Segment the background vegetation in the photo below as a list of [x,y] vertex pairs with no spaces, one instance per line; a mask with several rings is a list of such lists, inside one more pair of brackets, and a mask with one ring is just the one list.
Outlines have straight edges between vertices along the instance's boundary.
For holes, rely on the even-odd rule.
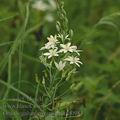
[[[120,54],[120,35],[119,37],[120,29],[120,0],[65,0],[65,10],[66,8],[70,28],[72,28],[74,32],[73,42],[77,44],[83,51],[81,55],[84,66],[83,64],[77,74],[73,77],[72,82],[72,88],[69,92],[69,94],[65,96],[63,104],[67,104],[67,103],[75,109],[80,109],[83,114],[83,120],[120,120]],[[35,10],[31,7],[26,6],[27,0],[0,0],[1,4],[0,5],[0,120],[8,120],[3,113],[11,111],[14,115],[12,119],[19,120],[21,119],[20,114],[21,111],[27,111],[31,110],[26,108],[25,109],[9,108],[4,106],[6,105],[14,103],[18,104],[18,99],[13,99],[21,97],[25,98],[20,102],[25,102],[25,99],[28,99],[33,102],[31,99],[35,94],[37,84],[35,80],[35,76],[36,74],[41,78],[43,66],[40,64],[39,57],[39,49],[46,41],[46,37],[56,32],[55,25],[55,20],[57,19],[57,15],[56,10],[40,11]],[[28,116],[21,118],[26,120]]]

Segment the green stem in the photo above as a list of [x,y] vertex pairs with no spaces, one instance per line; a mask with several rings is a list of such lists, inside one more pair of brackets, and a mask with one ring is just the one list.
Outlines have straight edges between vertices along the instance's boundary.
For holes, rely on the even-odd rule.
[[[37,100],[39,91],[40,83],[38,82],[35,94],[35,101],[37,104]],[[31,116],[35,108],[35,105],[34,105],[31,111],[31,113],[29,119],[30,120],[32,120]],[[36,81],[40,81],[38,79],[38,76],[36,76]]]
[[[10,55],[9,57],[8,62],[8,84],[12,83],[11,82],[11,64],[12,66],[11,59],[12,59]],[[8,86],[7,89],[3,99],[5,100],[8,96],[10,89]]]

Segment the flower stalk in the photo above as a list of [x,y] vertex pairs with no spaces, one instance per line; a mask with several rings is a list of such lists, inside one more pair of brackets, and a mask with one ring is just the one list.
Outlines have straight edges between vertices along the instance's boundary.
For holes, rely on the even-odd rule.
[[[47,41],[48,41],[44,46],[40,48],[40,54],[41,52],[40,58],[39,56],[41,62],[44,66],[44,71],[42,83],[43,87],[45,91],[44,92],[45,96],[44,97],[44,102],[45,100],[44,106],[48,105],[47,108],[42,107],[45,111],[46,112],[55,112],[56,110],[58,111],[60,110],[56,108],[58,107],[56,101],[56,100],[60,95],[62,100],[62,96],[68,92],[70,88],[71,84],[70,80],[72,76],[76,72],[76,68],[79,68],[82,63],[80,60],[80,54],[81,50],[79,50],[77,46],[72,44],[72,37],[73,33],[71,29],[69,29],[68,25],[68,21],[65,10],[64,9],[64,4],[62,1],[58,0],[56,0],[58,11],[59,21],[56,22],[56,28],[58,32],[54,35],[50,35],[50,37],[47,37]],[[63,93],[61,93],[60,93],[62,88],[64,84],[68,84]]]

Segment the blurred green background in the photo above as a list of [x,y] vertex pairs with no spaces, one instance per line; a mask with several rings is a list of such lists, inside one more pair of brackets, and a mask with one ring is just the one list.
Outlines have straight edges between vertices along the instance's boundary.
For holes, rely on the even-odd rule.
[[[77,98],[84,99],[86,106],[84,109],[84,120],[120,120],[120,35],[120,0],[64,0],[65,4],[65,8],[69,22],[69,27],[73,29],[74,33],[73,42],[79,46],[79,48],[83,50],[81,54],[81,61],[85,64],[83,64],[74,78],[72,82],[73,83],[73,87],[71,91],[74,97],[75,95]],[[29,13],[29,18],[28,22],[26,26],[24,25],[25,15],[25,4],[29,1],[25,0],[0,0],[0,79],[7,81],[8,77],[7,66],[8,61],[8,57],[6,57],[9,53],[14,42],[17,41],[17,46],[14,46],[12,50],[12,63],[11,80],[11,84],[17,87],[19,86],[18,77],[22,79],[21,82],[20,89],[29,95],[33,96],[35,92],[35,88],[30,86],[36,85],[35,78],[35,74],[41,75],[42,66],[39,62],[39,49],[46,41],[46,37],[52,34],[56,33],[55,22],[57,18],[57,13],[53,3],[51,5],[49,1],[43,1],[52,9],[39,10],[32,8],[32,4]],[[5,93],[6,89],[1,83],[0,86],[0,94],[1,100]],[[8,98],[14,97],[16,94],[11,90]],[[24,42],[20,43],[19,41],[21,38]],[[79,105],[76,107],[80,107]]]

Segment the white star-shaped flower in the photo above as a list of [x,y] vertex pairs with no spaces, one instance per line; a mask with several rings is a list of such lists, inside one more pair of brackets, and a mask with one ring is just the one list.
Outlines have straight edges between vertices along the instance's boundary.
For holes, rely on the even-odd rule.
[[50,43],[55,43],[53,44],[58,43],[59,43],[57,39],[57,38],[56,34],[55,36],[49,35],[51,36],[47,38]]
[[49,51],[49,52],[42,54],[49,57],[47,58],[50,59],[50,58],[55,56],[59,56],[58,53],[57,49],[52,49],[50,50]]
[[51,36],[47,38],[48,40],[49,41],[45,44],[46,45],[39,50],[42,50],[47,49],[56,48],[56,44],[59,43],[57,39],[57,38],[56,34],[55,36],[49,35]]
[[65,52],[63,53],[70,52],[77,52],[77,46],[71,46],[71,43],[66,43],[68,44],[61,44],[59,45],[63,48],[58,52]]
[[66,64],[67,63],[61,61],[58,63],[55,62],[55,65],[56,67],[59,71],[63,70]]
[[71,57],[70,55],[69,57],[65,59],[65,61],[69,61],[71,65],[72,64],[76,64],[79,68],[81,66],[78,64],[83,64],[78,57],[72,57],[74,56]]

